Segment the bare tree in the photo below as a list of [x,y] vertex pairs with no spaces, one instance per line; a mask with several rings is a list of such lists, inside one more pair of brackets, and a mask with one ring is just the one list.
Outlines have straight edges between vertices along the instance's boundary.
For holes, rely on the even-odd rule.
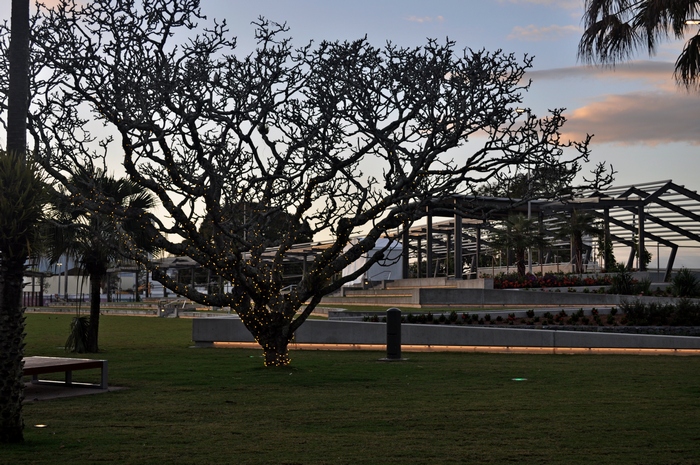
[[[516,111],[529,84],[523,77],[532,60],[499,52],[457,50],[454,43],[429,40],[423,47],[409,49],[390,44],[378,49],[364,39],[348,42],[322,42],[294,48],[284,26],[260,18],[256,23],[257,50],[241,57],[224,21],[204,24],[197,1],[156,0],[137,5],[132,1],[97,0],[84,5],[66,0],[57,8],[41,12],[34,43],[43,68],[32,128],[41,145],[45,168],[73,193],[73,201],[82,207],[140,223],[152,246],[178,256],[188,256],[230,284],[230,291],[205,294],[175,281],[142,251],[144,245],[123,234],[123,247],[153,272],[153,277],[175,292],[208,306],[232,306],[263,349],[266,365],[288,365],[288,342],[324,296],[363,273],[384,254],[376,253],[354,273],[337,279],[342,270],[369,251],[389,230],[408,225],[425,215],[427,205],[454,204],[455,195],[472,196],[477,186],[504,172],[523,171],[525,166],[562,167],[569,184],[588,157],[588,140],[572,142],[561,140],[562,110],[555,110],[542,120]],[[120,143],[120,157],[129,179],[156,195],[162,211],[145,214],[129,211],[102,195],[85,196],[68,182],[76,171],[87,173],[118,155],[109,138],[87,130],[90,117],[105,124]],[[292,292],[283,292],[282,267],[296,241],[310,233],[331,242],[315,256]],[[282,211],[287,222],[273,248],[266,246],[265,233]],[[468,214],[469,202],[462,202],[461,213]],[[248,205],[251,211],[231,214]],[[350,242],[359,233],[363,239]]]

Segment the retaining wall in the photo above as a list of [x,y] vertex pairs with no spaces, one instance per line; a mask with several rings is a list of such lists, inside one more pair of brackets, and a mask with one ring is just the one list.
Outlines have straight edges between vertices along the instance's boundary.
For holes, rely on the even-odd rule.
[[[401,324],[401,337],[403,345],[462,346],[542,347],[563,348],[628,348],[673,349],[700,349],[700,338],[683,336],[670,336],[639,334],[596,333],[590,332],[548,330],[531,330],[489,327],[428,325],[420,324]],[[300,343],[331,344],[386,344],[386,323],[313,320],[308,320],[297,330],[295,342]],[[197,347],[210,347],[215,342],[254,342],[253,338],[239,318],[233,317],[193,319],[192,339]]]
[[412,307],[435,306],[486,306],[503,305],[526,306],[615,306],[627,301],[639,300],[645,303],[657,302],[662,303],[670,303],[676,300],[668,297],[634,296],[611,294],[602,294],[578,292],[547,292],[539,290],[464,289],[453,288],[408,288],[404,289],[369,290],[354,292],[344,297],[324,297],[323,303],[328,304],[408,306]]

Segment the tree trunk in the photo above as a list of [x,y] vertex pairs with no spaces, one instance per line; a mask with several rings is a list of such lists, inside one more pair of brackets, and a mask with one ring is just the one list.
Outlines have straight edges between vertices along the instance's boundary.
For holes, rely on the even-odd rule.
[[24,317],[24,310],[21,304],[24,264],[22,260],[4,261],[0,266],[0,443],[17,443],[23,441],[22,401],[24,396],[23,371],[24,333],[25,322]]
[[288,351],[288,345],[293,337],[293,333],[290,333],[289,323],[280,313],[270,312],[264,307],[259,307],[255,306],[250,312],[238,312],[244,324],[252,334],[257,342],[263,348],[264,364],[267,366],[285,366],[289,365],[291,361]]
[[[0,443],[17,443],[23,441],[23,431],[22,404],[24,393],[24,387],[22,379],[24,342],[24,310],[21,304],[23,283],[24,261],[26,257],[14,260],[1,259],[0,270]],[[29,98],[29,0],[12,0],[11,35],[9,51],[9,81],[7,127],[7,152],[16,156],[23,162],[25,158],[27,121]]]
[[516,258],[517,272],[519,276],[525,276],[525,249],[517,249],[516,252]]
[[29,0],[12,0],[11,25],[11,35],[9,51],[9,81],[7,135],[7,153],[21,155],[23,160],[26,149],[27,118],[29,101],[29,37],[30,33],[29,26]]
[[100,312],[100,284],[105,275],[99,274],[90,274],[90,322],[88,330],[87,347],[87,352],[91,353],[95,353],[99,352],[98,340]]
[[573,241],[573,249],[575,270],[573,271],[578,274],[583,273],[582,252],[583,254],[583,243],[582,238],[575,237]]
[[276,327],[265,328],[263,333],[259,335],[256,339],[263,349],[264,362],[265,366],[288,366],[291,361],[288,350],[289,338],[285,336],[282,328]]

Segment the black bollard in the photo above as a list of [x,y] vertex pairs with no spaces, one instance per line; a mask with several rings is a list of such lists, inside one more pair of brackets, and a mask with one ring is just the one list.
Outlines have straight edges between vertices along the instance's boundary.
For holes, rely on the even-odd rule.
[[391,308],[387,310],[387,323],[386,327],[387,331],[387,360],[401,360],[401,310],[397,308]]

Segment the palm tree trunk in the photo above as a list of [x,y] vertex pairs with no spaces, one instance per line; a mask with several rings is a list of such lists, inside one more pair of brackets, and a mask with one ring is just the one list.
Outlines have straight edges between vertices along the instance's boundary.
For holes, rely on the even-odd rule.
[[516,260],[517,272],[519,276],[525,276],[525,249],[517,249],[516,252]]
[[11,154],[24,154],[26,150],[26,144],[27,118],[29,102],[29,37],[30,33],[29,18],[29,0],[12,0],[11,37],[9,51],[9,81],[7,135],[7,152]]
[[90,275],[90,323],[88,329],[87,348],[87,352],[91,353],[95,353],[99,352],[98,338],[99,332],[100,306],[100,285],[105,275],[94,273]]
[[[22,379],[24,342],[24,312],[21,301],[25,257],[19,254],[19,258],[12,260],[6,256],[0,265],[0,443],[17,443],[23,441],[22,403],[24,394],[24,387]],[[7,135],[7,152],[14,155],[23,162],[25,158],[27,121],[29,98],[29,37],[30,33],[29,18],[29,0],[12,0],[11,33],[9,52],[9,79]],[[25,244],[19,243],[20,250]]]
[[5,260],[0,265],[0,443],[17,443],[23,441],[22,401],[24,396],[23,371],[24,333],[25,322],[24,317],[24,309],[21,304],[24,265],[23,261],[15,260]]

